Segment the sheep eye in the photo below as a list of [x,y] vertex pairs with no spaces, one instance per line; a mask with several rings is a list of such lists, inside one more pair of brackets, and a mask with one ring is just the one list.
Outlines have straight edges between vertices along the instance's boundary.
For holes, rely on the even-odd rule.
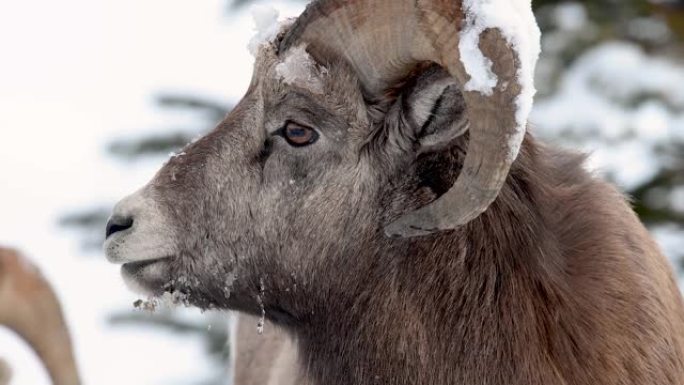
[[306,146],[312,144],[316,142],[319,136],[317,132],[313,129],[293,122],[288,122],[282,129],[280,133],[291,146],[297,147]]

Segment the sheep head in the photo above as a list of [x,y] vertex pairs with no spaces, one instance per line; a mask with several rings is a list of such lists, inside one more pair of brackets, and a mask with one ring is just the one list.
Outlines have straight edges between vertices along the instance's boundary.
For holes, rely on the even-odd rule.
[[312,312],[297,296],[337,293],[335,298],[351,298],[356,285],[349,278],[363,275],[386,262],[380,257],[423,242],[432,242],[444,232],[455,232],[486,209],[496,197],[516,156],[526,125],[520,120],[518,99],[524,89],[518,75],[522,60],[497,28],[480,31],[477,41],[496,79],[489,92],[467,91],[470,76],[460,59],[459,40],[464,22],[464,6],[455,1],[322,0],[311,3],[301,16],[258,50],[252,82],[244,98],[217,128],[170,159],[149,184],[117,204],[107,229],[106,253],[110,261],[123,264],[123,278],[144,293],[181,292],[195,305],[225,307],[257,313],[266,305],[269,314],[288,322]]

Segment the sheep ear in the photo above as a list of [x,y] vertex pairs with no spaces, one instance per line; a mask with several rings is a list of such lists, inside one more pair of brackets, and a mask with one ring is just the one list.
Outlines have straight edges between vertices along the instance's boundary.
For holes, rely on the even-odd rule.
[[468,128],[468,120],[465,112],[466,108],[465,101],[458,85],[446,72],[440,69],[432,69],[426,71],[417,78],[414,86],[404,101],[404,114],[407,118],[414,137],[419,143],[418,153],[427,153],[441,150],[448,147],[454,139],[464,134]]

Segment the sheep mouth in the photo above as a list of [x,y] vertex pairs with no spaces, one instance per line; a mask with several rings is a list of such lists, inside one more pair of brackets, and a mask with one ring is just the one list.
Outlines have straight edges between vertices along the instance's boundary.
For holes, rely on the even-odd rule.
[[130,262],[124,263],[121,268],[130,273],[135,273],[149,266],[159,263],[166,258],[156,258],[158,259]]
[[165,287],[168,283],[170,279],[170,261],[173,257],[165,257],[149,260],[139,261],[124,263],[121,267],[121,274],[126,285],[133,291],[139,294],[150,295],[159,295],[163,293]]

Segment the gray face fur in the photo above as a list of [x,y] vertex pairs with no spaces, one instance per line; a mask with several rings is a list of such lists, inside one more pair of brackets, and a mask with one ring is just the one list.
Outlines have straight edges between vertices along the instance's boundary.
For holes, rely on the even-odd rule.
[[[250,90],[230,115],[212,132],[185,148],[182,155],[171,158],[147,186],[118,204],[112,216],[132,218],[133,227],[109,236],[104,246],[109,260],[123,264],[124,279],[143,292],[157,295],[165,291],[182,292],[193,305],[257,312],[263,302],[269,315],[287,322],[315,311],[300,297],[343,298],[354,293],[372,267],[389,261],[379,259],[393,249],[405,247],[408,241],[387,239],[381,228],[402,213],[429,203],[451,186],[462,161],[465,138],[461,136],[467,127],[462,95],[447,73],[437,67],[424,65],[387,95],[371,99],[361,91],[355,76],[345,64],[333,58],[315,60],[326,65],[315,68],[324,89],[324,96],[285,82],[275,69],[282,61],[271,46],[261,48]],[[274,133],[289,121],[316,129],[320,139],[307,147],[294,147]]]

